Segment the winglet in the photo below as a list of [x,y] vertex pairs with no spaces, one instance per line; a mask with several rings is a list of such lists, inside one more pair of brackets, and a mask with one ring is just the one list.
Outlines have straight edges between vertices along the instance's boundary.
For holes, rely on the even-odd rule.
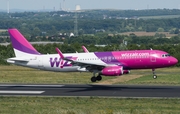
[[87,47],[83,46],[82,47],[85,53],[89,53],[89,51],[85,48]]
[[59,54],[62,59],[64,59],[63,53],[57,48],[56,49],[57,53]]

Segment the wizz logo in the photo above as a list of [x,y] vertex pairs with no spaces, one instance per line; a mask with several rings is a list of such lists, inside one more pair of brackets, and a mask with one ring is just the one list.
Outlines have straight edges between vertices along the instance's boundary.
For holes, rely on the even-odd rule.
[[[72,66],[72,64],[67,61],[64,61],[63,59],[55,57],[56,58],[50,58],[50,66],[53,67],[58,67],[63,68],[65,66]],[[76,60],[77,58],[78,57],[73,58],[75,57],[66,57],[69,59]]]
[[63,60],[64,59],[58,58],[50,58],[50,63],[51,67],[58,67],[63,68],[64,66],[68,66],[68,62]]

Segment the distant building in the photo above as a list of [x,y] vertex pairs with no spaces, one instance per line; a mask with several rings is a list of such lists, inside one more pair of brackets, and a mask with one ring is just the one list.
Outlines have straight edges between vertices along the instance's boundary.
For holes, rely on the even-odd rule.
[[98,29],[94,31],[98,32],[105,32],[105,30],[103,29]]
[[70,37],[74,37],[74,33],[70,33]]
[[94,45],[97,47],[105,47],[107,45]]
[[76,5],[76,11],[82,10],[81,9],[80,5]]

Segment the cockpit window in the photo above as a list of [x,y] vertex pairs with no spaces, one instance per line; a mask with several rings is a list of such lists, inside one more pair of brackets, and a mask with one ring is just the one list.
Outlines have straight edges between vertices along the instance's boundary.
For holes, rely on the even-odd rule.
[[172,55],[169,54],[165,54],[166,57],[170,57]]
[[162,55],[163,59],[165,57],[170,57],[172,55],[168,54],[164,54]]

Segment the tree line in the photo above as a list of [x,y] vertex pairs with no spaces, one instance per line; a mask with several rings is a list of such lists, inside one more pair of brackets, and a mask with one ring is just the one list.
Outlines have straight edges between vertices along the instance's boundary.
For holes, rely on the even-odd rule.
[[[150,19],[146,20],[142,19],[137,20],[133,19],[127,19],[129,20],[121,19],[112,19],[98,20],[82,19],[78,20],[78,29],[79,35],[88,34],[94,34],[98,33],[98,31],[109,33],[113,33],[130,32],[136,31],[157,32],[169,32],[172,34],[179,34],[180,23],[180,19],[179,18],[176,18],[172,19]],[[5,19],[0,19],[0,29],[16,28],[18,29],[28,36],[44,36],[42,35],[48,36],[57,35],[60,33],[67,33],[74,32],[74,19],[70,20],[52,19],[32,20],[14,19],[9,19],[3,20]],[[1,33],[0,35],[2,35],[5,33]]]
[[[156,10],[93,10],[89,11],[77,12],[78,23],[78,27],[79,35],[86,34],[96,34],[97,32],[102,30],[107,33],[117,33],[133,31],[137,31],[158,32],[169,32],[173,34],[179,34],[180,24],[180,18],[179,20],[180,14],[180,10],[176,9],[158,9]],[[0,13],[0,29],[17,28],[24,34],[25,34],[30,37],[35,36],[41,36],[45,35],[48,36],[57,35],[60,33],[67,33],[74,32],[74,30],[75,12],[69,12],[60,11],[56,12],[34,12],[12,13],[8,14],[4,13]],[[141,16],[158,16],[160,17],[159,18],[154,19],[152,18],[147,19],[141,18]],[[161,16],[167,15],[168,18],[162,18]],[[172,18],[175,14],[177,17]],[[0,35],[4,35],[4,33],[1,33]]]

